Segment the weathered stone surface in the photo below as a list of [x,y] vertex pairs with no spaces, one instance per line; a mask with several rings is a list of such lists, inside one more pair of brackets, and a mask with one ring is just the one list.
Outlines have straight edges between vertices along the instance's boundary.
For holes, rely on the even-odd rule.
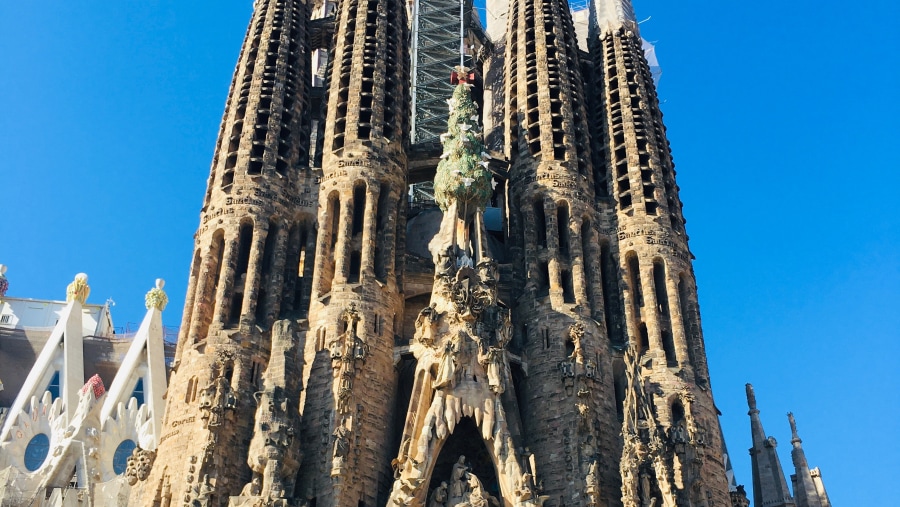
[[[409,38],[405,4],[396,0],[354,0],[310,6],[294,0],[259,0],[256,7],[228,101],[201,216],[175,370],[170,381],[165,426],[152,472],[135,486],[135,505],[294,505],[338,506],[429,505],[665,506],[730,504],[719,429],[709,383],[694,279],[673,166],[653,85],[629,4],[606,1],[587,56],[579,51],[567,4],[554,0],[510,0],[507,33],[475,59],[482,68],[456,70],[462,82],[449,108],[469,100],[469,86],[488,102],[487,110],[452,114],[441,154],[409,149]],[[334,38],[325,77],[327,93],[321,112],[308,106],[324,94],[309,87],[308,48],[325,46],[322,29],[307,35],[310,14],[333,17]],[[413,165],[417,176],[437,170],[435,190],[441,209],[407,205],[408,179]]]

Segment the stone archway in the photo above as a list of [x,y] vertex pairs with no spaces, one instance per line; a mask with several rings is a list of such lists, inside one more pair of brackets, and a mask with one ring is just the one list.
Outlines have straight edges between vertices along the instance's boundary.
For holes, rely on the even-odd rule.
[[502,503],[502,494],[495,464],[474,420],[469,417],[464,417],[444,444],[432,469],[427,490],[428,494],[428,501],[427,505],[431,505],[432,493],[440,486],[441,482],[451,483],[454,467],[458,462],[460,456],[465,456],[464,462],[468,472],[477,476],[484,488],[485,492],[494,497]]

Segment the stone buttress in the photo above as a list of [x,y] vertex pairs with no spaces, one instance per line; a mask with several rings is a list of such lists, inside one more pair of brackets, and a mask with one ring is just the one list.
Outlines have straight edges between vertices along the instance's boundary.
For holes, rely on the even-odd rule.
[[322,149],[322,179],[319,191],[319,227],[308,336],[304,352],[305,366],[301,437],[305,465],[300,469],[297,496],[320,507],[343,505],[370,506],[384,503],[391,484],[392,419],[396,380],[393,364],[394,335],[402,319],[402,253],[404,249],[409,109],[408,29],[405,6],[398,0],[347,0],[340,3],[335,20],[334,48],[329,62],[327,107]]
[[169,385],[157,460],[149,477],[137,485],[131,500],[133,505],[223,505],[252,479],[246,456],[255,424],[252,415],[258,406],[252,393],[263,390],[262,374],[268,365],[273,324],[279,319],[305,317],[312,277],[316,195],[315,178],[308,166],[308,111],[309,55],[306,30],[309,14],[305,3],[292,0],[258,0],[255,6],[231,85],[212,164],[191,266],[182,326]]

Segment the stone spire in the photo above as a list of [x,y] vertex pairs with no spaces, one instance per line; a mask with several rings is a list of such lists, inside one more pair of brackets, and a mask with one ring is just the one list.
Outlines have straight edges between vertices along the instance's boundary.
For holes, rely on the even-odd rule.
[[[239,494],[248,474],[245,459],[255,427],[251,414],[257,405],[252,393],[258,390],[259,375],[268,363],[274,324],[278,318],[302,318],[309,300],[314,249],[317,176],[308,164],[310,63],[308,35],[309,4],[298,0],[257,0],[235,69],[213,157],[195,241],[181,328],[166,399],[166,418],[162,420],[158,451],[163,461],[153,468],[149,477],[134,486],[133,503],[141,505],[200,502],[219,505],[225,497]],[[154,289],[147,297],[149,323],[153,329],[166,298]]]
[[755,507],[784,507],[796,505],[790,494],[776,449],[777,443],[773,437],[766,437],[760,418],[753,386],[749,383],[745,385],[751,422],[751,430],[753,445],[750,450],[753,478],[753,495]]
[[793,464],[795,468],[796,480],[794,487],[794,492],[796,499],[797,507],[823,507],[814,483],[802,445],[802,441],[799,436],[797,430],[796,422],[792,413],[788,413],[788,417],[792,432],[792,437],[791,442],[793,447],[791,453]]

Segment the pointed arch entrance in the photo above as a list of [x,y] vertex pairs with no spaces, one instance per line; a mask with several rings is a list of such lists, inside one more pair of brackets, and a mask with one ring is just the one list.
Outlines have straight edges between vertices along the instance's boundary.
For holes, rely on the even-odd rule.
[[495,464],[489,451],[474,420],[469,417],[463,417],[442,447],[433,467],[427,490],[429,503],[435,490],[441,486],[441,482],[446,482],[448,486],[452,486],[454,467],[459,464],[460,457],[464,457],[463,463],[466,467],[468,472],[478,477],[486,493],[503,503],[501,490]]

